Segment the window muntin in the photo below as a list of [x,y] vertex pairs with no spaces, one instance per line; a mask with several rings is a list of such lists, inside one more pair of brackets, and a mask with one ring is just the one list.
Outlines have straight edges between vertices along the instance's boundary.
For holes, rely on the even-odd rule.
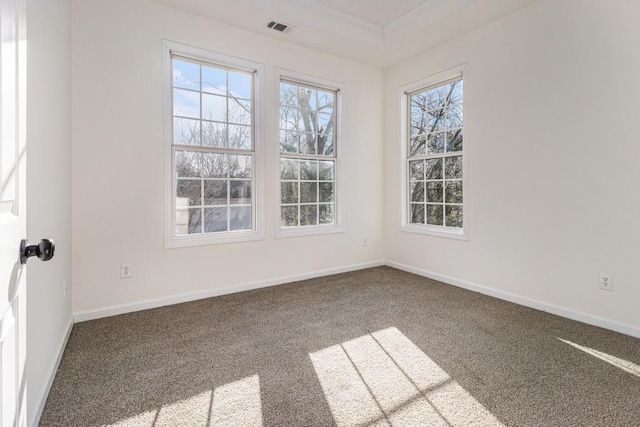
[[433,86],[410,92],[407,97],[408,106],[407,159],[406,165],[408,186],[407,215],[407,223],[456,229],[463,229],[463,81],[461,77]]
[[255,230],[255,189],[254,73],[222,66],[172,54],[172,103],[173,109],[172,156],[174,236],[217,235]]
[[337,103],[337,90],[332,90],[281,78],[280,85],[279,114],[280,178],[280,228],[287,229],[337,225],[336,209],[337,135],[336,129]]

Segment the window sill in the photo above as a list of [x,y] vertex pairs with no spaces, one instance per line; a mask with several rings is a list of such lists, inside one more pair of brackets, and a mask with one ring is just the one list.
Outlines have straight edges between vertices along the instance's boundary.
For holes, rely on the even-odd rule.
[[165,249],[192,247],[210,245],[234,243],[246,242],[251,241],[264,240],[264,234],[256,231],[252,231],[248,232],[228,232],[218,235],[201,235],[179,236],[173,236],[165,240]]
[[332,225],[328,226],[318,226],[283,228],[279,227],[276,231],[276,238],[282,238],[297,237],[317,235],[328,234],[341,233],[345,233],[345,227],[340,225]]
[[445,227],[435,226],[430,226],[414,225],[404,224],[400,226],[399,231],[409,233],[427,235],[435,237],[449,238],[452,239],[468,241],[469,240],[468,235],[465,229],[450,229]]

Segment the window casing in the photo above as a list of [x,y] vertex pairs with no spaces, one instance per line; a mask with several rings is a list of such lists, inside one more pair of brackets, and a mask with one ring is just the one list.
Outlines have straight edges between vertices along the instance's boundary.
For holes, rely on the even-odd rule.
[[465,162],[463,138],[464,132],[463,109],[463,80],[461,70],[456,72],[438,76],[404,89],[402,95],[403,105],[402,112],[404,127],[402,135],[402,184],[403,203],[401,230],[457,238],[466,238],[465,211]]
[[277,237],[343,231],[343,222],[341,218],[341,188],[344,184],[342,179],[340,159],[340,86],[316,82],[306,78],[301,79],[288,74],[278,76],[278,154],[279,158],[278,183],[278,228]]
[[259,217],[257,178],[258,173],[257,136],[256,69],[244,63],[238,65],[225,61],[227,57],[183,46],[173,47],[167,42],[165,46],[165,60],[170,80],[166,82],[166,135],[169,163],[167,170],[170,176],[167,192],[166,246],[175,247],[261,239],[258,227]]

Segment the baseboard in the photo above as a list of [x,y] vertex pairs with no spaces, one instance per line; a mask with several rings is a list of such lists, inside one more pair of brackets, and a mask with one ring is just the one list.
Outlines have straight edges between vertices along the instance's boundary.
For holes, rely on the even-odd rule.
[[123,314],[175,304],[245,291],[278,285],[286,283],[309,279],[336,274],[360,270],[375,267],[384,266],[385,262],[381,260],[316,271],[310,273],[281,277],[267,280],[254,282],[222,288],[214,289],[198,292],[181,294],[169,297],[150,300],[133,303],[107,307],[101,309],[81,311],[74,313],[74,319],[76,323]]
[[504,300],[535,309],[553,314],[573,320],[610,330],[634,337],[640,338],[640,329],[636,327],[558,306],[548,303],[520,296],[485,286],[439,274],[392,261],[386,260],[385,265],[465,289]]
[[74,323],[73,321],[73,317],[70,317],[65,328],[65,331],[56,349],[56,356],[53,360],[48,371],[47,380],[40,394],[38,401],[39,402],[28,425],[33,427],[37,427],[40,421],[45,404],[54,380],[66,346]]

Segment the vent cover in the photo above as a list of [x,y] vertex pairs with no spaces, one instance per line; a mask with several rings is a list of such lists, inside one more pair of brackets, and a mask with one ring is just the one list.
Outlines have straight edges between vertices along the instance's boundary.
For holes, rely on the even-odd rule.
[[271,20],[269,20],[266,25],[266,27],[275,31],[277,31],[281,33],[288,33],[294,29],[294,28],[296,28],[291,25],[284,23]]

